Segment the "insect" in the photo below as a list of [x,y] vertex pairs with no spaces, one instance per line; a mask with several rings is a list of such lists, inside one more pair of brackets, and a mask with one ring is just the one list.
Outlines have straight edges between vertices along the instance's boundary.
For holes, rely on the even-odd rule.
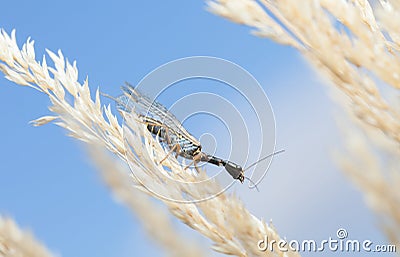
[[245,169],[238,165],[228,160],[224,160],[215,156],[206,153],[202,151],[202,147],[200,142],[184,128],[180,121],[163,105],[155,101],[153,101],[126,82],[126,87],[121,87],[124,93],[116,98],[108,96],[116,101],[118,110],[129,113],[133,111],[137,114],[143,123],[146,124],[147,128],[153,135],[158,136],[159,140],[167,145],[169,149],[169,153],[159,162],[162,163],[170,154],[175,153],[176,158],[179,156],[192,161],[186,168],[194,164],[197,170],[197,162],[207,162],[217,166],[223,166],[227,172],[231,175],[233,179],[236,179],[243,183],[245,179],[251,180],[243,175],[245,170],[253,166],[259,162],[271,156],[284,151],[282,150],[269,155],[257,161]]

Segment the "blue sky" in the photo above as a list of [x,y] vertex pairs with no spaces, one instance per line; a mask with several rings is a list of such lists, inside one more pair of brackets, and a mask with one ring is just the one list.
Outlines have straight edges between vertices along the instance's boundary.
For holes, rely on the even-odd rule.
[[[80,82],[88,76],[92,92],[98,87],[109,94],[118,95],[125,80],[134,84],[158,66],[178,58],[196,55],[208,55],[227,59],[244,67],[260,82],[268,95],[276,116],[278,147],[287,149],[286,153],[275,160],[271,170],[261,185],[262,191],[258,194],[245,188],[234,187],[240,197],[257,216],[266,220],[272,219],[280,232],[289,238],[326,238],[333,235],[338,228],[345,227],[357,238],[367,237],[380,242],[384,240],[376,225],[376,220],[362,201],[362,196],[335,167],[330,158],[331,150],[340,147],[330,99],[327,95],[327,88],[294,50],[250,35],[248,28],[231,23],[206,11],[203,1],[116,1],[112,2],[73,1],[5,1],[1,6],[0,26],[10,33],[12,29],[17,29],[17,38],[20,45],[30,36],[35,40],[36,55],[40,59],[46,48],[55,51],[62,49],[63,53],[70,61],[77,60]],[[23,227],[30,228],[38,238],[54,251],[66,256],[163,256],[162,252],[144,233],[139,222],[122,206],[115,202],[90,163],[81,144],[68,137],[63,129],[51,125],[35,128],[28,124],[29,121],[49,113],[46,107],[50,104],[46,96],[31,89],[18,86],[0,77],[0,93],[2,146],[0,150],[0,213],[13,217]],[[180,92],[174,89],[163,99],[167,102]],[[192,122],[188,124],[195,134],[203,129]],[[221,95],[230,94],[222,90]]]

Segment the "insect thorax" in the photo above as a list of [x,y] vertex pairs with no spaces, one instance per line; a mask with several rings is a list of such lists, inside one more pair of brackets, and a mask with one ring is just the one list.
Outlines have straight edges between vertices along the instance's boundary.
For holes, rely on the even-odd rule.
[[199,145],[183,135],[178,133],[167,127],[162,124],[148,123],[147,128],[153,135],[158,136],[159,140],[163,143],[167,144],[170,149],[176,145],[179,145],[180,147],[179,155],[187,159],[193,159],[193,157],[200,153],[202,149],[201,145]]

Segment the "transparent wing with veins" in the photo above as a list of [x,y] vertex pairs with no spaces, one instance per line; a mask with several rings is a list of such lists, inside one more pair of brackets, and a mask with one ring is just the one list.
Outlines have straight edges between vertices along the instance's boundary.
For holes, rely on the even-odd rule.
[[181,123],[166,107],[144,95],[138,90],[129,84],[127,86],[122,88],[125,93],[117,98],[117,108],[123,111],[128,112],[136,112],[140,117],[149,118],[157,121],[164,125],[174,132],[183,135],[197,144],[200,144],[198,140],[194,137],[185,129]]

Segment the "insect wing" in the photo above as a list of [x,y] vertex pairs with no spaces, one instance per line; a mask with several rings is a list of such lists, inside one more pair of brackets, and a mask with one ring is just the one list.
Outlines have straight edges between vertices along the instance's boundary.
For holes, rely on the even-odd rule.
[[140,116],[158,121],[169,128],[171,131],[171,129],[176,133],[183,135],[188,138],[194,142],[199,144],[198,140],[196,139],[188,132],[186,130],[181,123],[166,107],[161,104],[157,102],[152,100],[133,87],[127,83],[127,87],[123,87],[124,94],[117,98],[117,108],[121,110],[126,112],[130,112],[134,111]]

